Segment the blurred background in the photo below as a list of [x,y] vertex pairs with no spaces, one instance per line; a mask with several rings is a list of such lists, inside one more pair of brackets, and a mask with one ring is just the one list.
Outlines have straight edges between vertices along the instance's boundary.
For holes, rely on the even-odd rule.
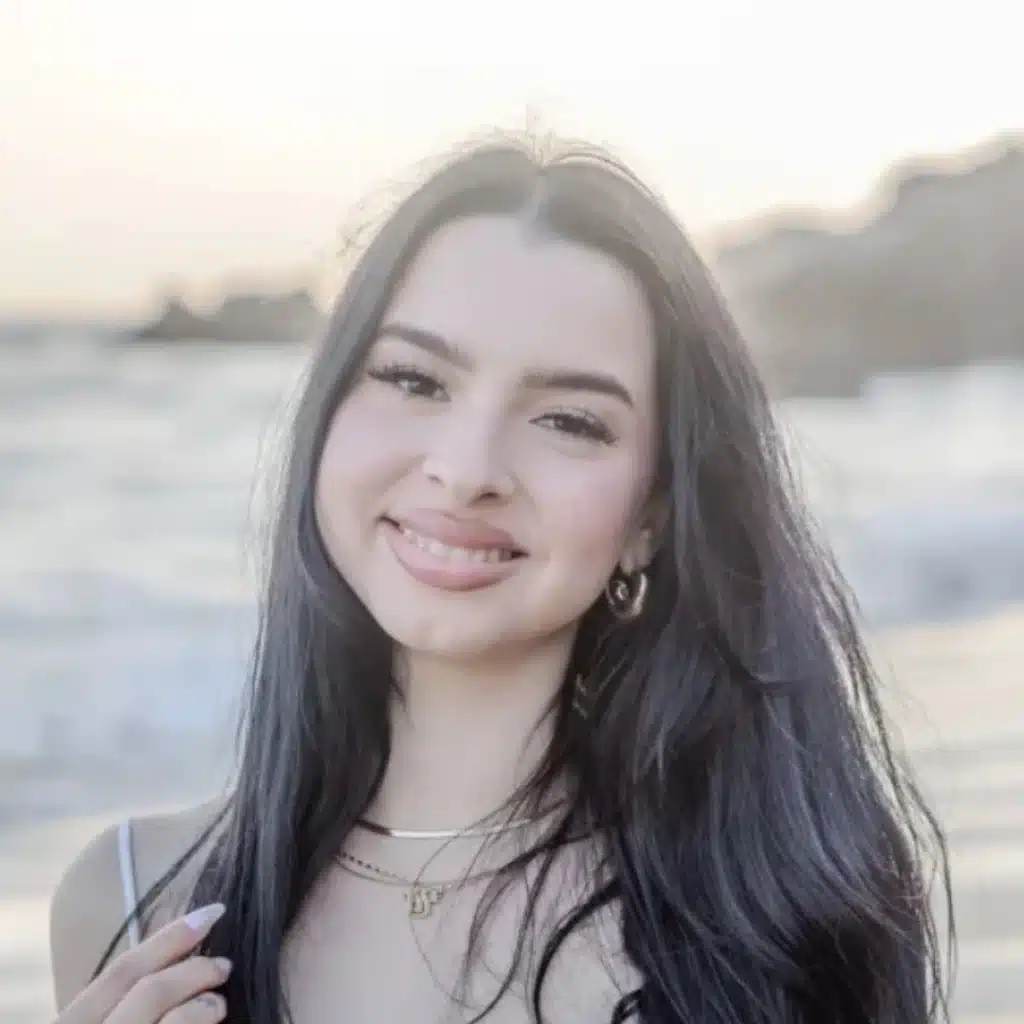
[[962,948],[955,1020],[964,1024],[1024,1023],[1024,148],[1024,72],[1005,0],[862,2],[844,8],[796,0],[664,4],[637,0],[599,17],[593,4],[524,0],[500,11],[466,3],[348,5],[307,0],[182,0],[172,5],[109,0],[6,0],[0,8],[0,677],[0,1020],[20,1024],[52,1018],[46,929],[49,897],[64,867],[93,833],[124,815],[212,795],[229,769],[234,702],[252,634],[256,543],[265,515],[265,472],[273,467],[290,398],[344,264],[336,258],[347,232],[417,179],[423,159],[491,127],[575,135],[610,145],[667,197],[718,274],[763,368],[794,446],[810,501],[857,593],[896,723],[950,834]]

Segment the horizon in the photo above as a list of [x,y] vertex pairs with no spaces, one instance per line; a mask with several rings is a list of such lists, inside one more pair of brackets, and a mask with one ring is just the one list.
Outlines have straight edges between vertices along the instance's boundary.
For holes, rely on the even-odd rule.
[[667,22],[652,0],[630,6],[643,41],[632,49],[621,21],[591,24],[583,46],[571,4],[555,11],[529,0],[498,38],[474,36],[476,8],[461,0],[422,10],[386,3],[346,14],[315,2],[219,0],[143,11],[126,0],[15,0],[0,12],[0,76],[18,101],[5,117],[14,145],[0,167],[0,317],[105,319],[147,316],[173,290],[200,307],[227,290],[312,284],[331,272],[336,240],[363,206],[418,176],[415,166],[461,140],[497,128],[576,136],[607,145],[663,194],[699,245],[785,219],[868,219],[893,168],[907,163],[940,166],[1024,132],[1024,114],[1012,91],[1013,32],[1000,31],[996,0],[940,11],[920,0],[889,8],[880,0],[865,0],[841,27],[841,49],[831,16],[809,0],[782,0],[769,11],[752,0],[722,0],[712,9],[696,9],[652,37],[645,25]]

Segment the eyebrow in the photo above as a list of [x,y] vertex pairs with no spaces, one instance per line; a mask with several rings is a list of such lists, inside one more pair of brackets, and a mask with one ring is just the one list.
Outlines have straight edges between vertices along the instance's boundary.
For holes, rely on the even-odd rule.
[[[631,408],[635,407],[634,399],[627,388],[615,377],[595,372],[566,369],[530,369],[522,376],[525,387],[538,390],[555,390],[588,391],[616,398]],[[432,331],[399,322],[388,322],[378,331],[378,338],[391,337],[404,341],[438,357],[463,370],[470,371],[474,368],[474,360],[464,348]]]

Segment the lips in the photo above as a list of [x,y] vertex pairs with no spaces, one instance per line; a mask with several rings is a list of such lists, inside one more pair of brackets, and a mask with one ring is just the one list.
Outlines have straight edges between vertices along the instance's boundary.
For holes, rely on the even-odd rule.
[[389,517],[393,524],[422,538],[439,542],[450,547],[474,551],[502,551],[514,556],[526,554],[524,550],[508,532],[475,519],[460,517],[447,513],[423,509]]
[[421,513],[414,515],[386,518],[382,521],[387,542],[396,560],[409,575],[418,582],[435,589],[457,592],[478,590],[503,581],[518,570],[518,563],[526,554],[508,533],[477,521],[460,520],[444,514]]

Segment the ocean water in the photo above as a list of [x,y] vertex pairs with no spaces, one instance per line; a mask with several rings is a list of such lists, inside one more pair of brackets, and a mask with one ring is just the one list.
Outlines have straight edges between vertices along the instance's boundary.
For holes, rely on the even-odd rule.
[[[50,329],[0,335],[0,756],[0,762],[99,763],[135,749],[147,754],[225,738],[252,635],[254,585],[267,475],[272,469],[307,350],[285,346],[130,346],[99,334]],[[870,623],[885,625],[977,615],[1024,596],[1024,367],[983,367],[878,381],[861,400],[807,400],[780,405],[780,417],[790,433],[812,509],[836,548]]]

